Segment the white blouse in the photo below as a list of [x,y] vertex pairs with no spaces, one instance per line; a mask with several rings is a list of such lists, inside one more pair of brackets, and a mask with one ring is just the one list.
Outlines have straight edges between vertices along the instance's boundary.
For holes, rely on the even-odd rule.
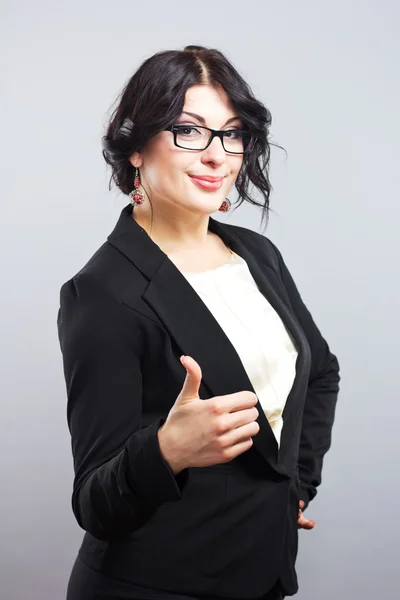
[[298,352],[280,317],[260,291],[250,272],[246,261],[236,253],[232,253],[230,259],[220,267],[196,273],[182,273],[209,309],[235,348],[254,389],[279,445],[283,424],[282,413],[295,377],[295,365]]

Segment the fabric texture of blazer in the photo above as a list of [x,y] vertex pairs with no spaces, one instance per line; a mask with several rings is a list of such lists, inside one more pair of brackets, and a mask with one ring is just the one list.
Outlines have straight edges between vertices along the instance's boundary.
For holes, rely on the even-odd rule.
[[182,388],[186,371],[178,358],[183,354],[192,356],[203,369],[199,395],[203,400],[244,390],[255,392],[237,353],[215,318],[173,262],[132,218],[132,205],[124,207],[113,231],[84,267],[61,287],[57,323],[67,391],[67,416],[71,439],[75,473],[71,505],[78,524],[86,531],[78,554],[86,564],[106,575],[147,586],[183,594],[214,595],[233,599],[256,598],[270,590],[278,578],[286,595],[293,595],[299,590],[295,566],[298,548],[297,518],[300,498],[308,505],[321,482],[323,458],[329,448],[339,386],[339,364],[303,301],[277,247],[267,237],[246,228],[209,219],[209,230],[218,235],[228,247],[245,259],[259,289],[276,310],[297,347],[296,376],[284,408],[280,449],[259,401],[257,421],[260,427],[249,450],[227,463],[198,468],[185,468],[175,476],[160,451],[157,434]]

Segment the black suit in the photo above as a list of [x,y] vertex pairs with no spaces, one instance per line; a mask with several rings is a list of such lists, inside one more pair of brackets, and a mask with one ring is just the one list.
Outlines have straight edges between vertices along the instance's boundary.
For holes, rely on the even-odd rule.
[[321,481],[323,457],[329,448],[340,377],[337,358],[330,350],[300,296],[278,249],[268,238],[249,229],[209,219],[209,230],[219,235],[231,249],[245,259],[260,290],[281,317],[298,350],[295,381],[285,404],[280,448],[259,402],[259,432],[253,438],[254,446],[230,462],[202,468],[186,468],[175,477],[160,452],[157,434],[182,387],[186,372],[178,358],[183,354],[192,356],[201,366],[203,376],[199,394],[202,400],[253,388],[235,349],[202,300],[164,252],[131,217],[132,206],[126,206],[110,236],[80,271],[61,287],[58,323],[68,398],[68,421],[71,432],[75,474],[71,507],[80,526],[86,531],[79,554],[85,563],[111,577],[183,594],[219,596],[233,599],[256,598],[266,593],[278,579],[286,596],[295,594],[298,588],[295,566],[298,540],[297,519],[300,498],[308,505]]

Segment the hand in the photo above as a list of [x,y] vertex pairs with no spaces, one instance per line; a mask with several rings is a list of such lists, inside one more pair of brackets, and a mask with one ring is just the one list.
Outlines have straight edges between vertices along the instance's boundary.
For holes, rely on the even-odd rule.
[[303,510],[305,504],[303,500],[300,500],[299,504],[300,506],[298,513],[298,522],[297,529],[301,528],[310,530],[311,529],[315,526],[315,521],[306,519],[303,515],[302,512],[302,508]]
[[174,474],[187,467],[203,467],[228,462],[249,449],[253,442],[252,437],[258,434],[260,428],[256,420],[259,415],[256,405],[258,401],[256,393],[246,390],[204,400],[199,398],[199,392],[202,376],[200,365],[190,356],[181,356],[180,360],[187,373],[182,389],[170,411],[164,424],[159,428],[158,437],[161,452]]

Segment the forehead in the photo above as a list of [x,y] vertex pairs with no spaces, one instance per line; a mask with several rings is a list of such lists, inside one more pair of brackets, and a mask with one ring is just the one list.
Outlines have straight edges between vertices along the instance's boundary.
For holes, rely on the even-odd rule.
[[197,85],[189,88],[186,92],[183,110],[195,113],[202,116],[208,121],[225,120],[238,114],[234,108],[228,96],[222,87],[215,88],[208,85]]

